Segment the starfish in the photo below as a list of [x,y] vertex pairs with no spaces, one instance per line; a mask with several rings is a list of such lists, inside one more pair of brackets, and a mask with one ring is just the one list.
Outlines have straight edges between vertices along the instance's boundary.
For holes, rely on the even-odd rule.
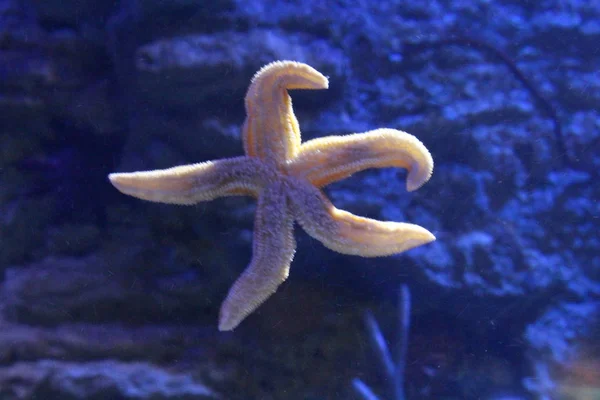
[[328,184],[348,177],[357,172],[370,168],[400,167],[407,169],[407,191],[416,190],[431,177],[434,161],[425,146],[414,136],[402,131],[382,128],[362,133],[313,139],[302,144],[298,122],[294,114],[288,89],[328,89],[328,79],[309,65],[291,61],[277,61],[264,66],[253,77],[245,99],[246,116],[242,134],[245,156],[217,160],[159,170],[128,173],[113,173],[109,175],[110,182],[122,193],[153,202],[188,205],[221,197],[245,195],[257,198],[253,238],[253,251],[251,263],[232,286],[220,309],[219,329],[223,331],[233,329],[277,290],[287,278],[296,247],[293,231],[294,220],[311,236],[333,250],[344,254],[372,257],[392,255],[435,240],[435,236],[423,227],[409,223],[385,222],[357,216],[335,207],[321,189]]

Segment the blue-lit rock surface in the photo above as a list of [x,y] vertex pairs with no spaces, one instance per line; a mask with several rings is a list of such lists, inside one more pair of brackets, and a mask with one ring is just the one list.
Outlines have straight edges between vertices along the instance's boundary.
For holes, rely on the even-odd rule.
[[[542,2],[379,2],[179,1],[123,0],[119,2],[0,0],[0,269],[3,277],[0,288],[0,397],[8,399],[201,399],[343,399],[352,397],[350,382],[355,375],[382,387],[362,323],[363,311],[371,308],[387,333],[395,331],[395,295],[398,285],[407,282],[413,294],[406,387],[407,398],[493,399],[500,393],[569,398],[600,388],[599,363],[600,227],[600,71],[600,5],[590,1]],[[434,232],[438,241],[395,257],[368,259],[338,255],[302,233],[288,283],[233,333],[217,333],[217,312],[229,286],[250,260],[254,202],[247,198],[231,198],[188,208],[146,203],[120,195],[105,178],[109,172],[154,169],[242,154],[240,131],[244,116],[243,97],[254,71],[276,58],[304,61],[329,76],[330,90],[291,93],[304,138],[358,132],[384,126],[415,134],[431,150],[435,163],[433,178],[417,192],[406,193],[402,170],[364,172],[326,189],[337,207],[374,218],[417,223]]]

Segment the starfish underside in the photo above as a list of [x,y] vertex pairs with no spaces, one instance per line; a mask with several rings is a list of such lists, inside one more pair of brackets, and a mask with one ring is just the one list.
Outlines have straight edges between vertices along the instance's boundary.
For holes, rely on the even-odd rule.
[[320,138],[301,144],[299,125],[293,111],[288,89],[324,89],[328,87],[328,79],[309,65],[290,61],[278,61],[264,66],[253,78],[245,100],[247,116],[243,128],[244,156],[152,171],[109,174],[110,181],[120,192],[149,201],[176,204],[194,204],[224,196],[247,195],[258,199],[254,226],[252,262],[233,285],[221,307],[219,321],[219,330],[232,330],[271,295],[287,277],[296,247],[293,232],[294,221],[298,222],[306,232],[332,250],[345,254],[373,257],[395,254],[435,240],[434,235],[420,226],[408,223],[386,222],[361,217],[336,208],[323,193],[322,187],[368,168],[400,167],[408,170],[407,190],[416,190],[430,178],[433,168],[432,156],[420,141],[408,133],[392,129],[378,129],[364,133]]

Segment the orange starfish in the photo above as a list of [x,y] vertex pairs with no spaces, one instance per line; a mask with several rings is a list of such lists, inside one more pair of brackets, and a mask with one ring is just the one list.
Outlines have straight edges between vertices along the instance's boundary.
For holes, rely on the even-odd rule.
[[327,247],[340,253],[370,257],[392,255],[435,240],[434,235],[418,225],[394,222],[383,222],[357,216],[336,208],[320,189],[326,185],[368,168],[401,167],[408,170],[407,190],[416,190],[428,180],[433,170],[433,161],[429,152],[420,141],[408,133],[391,129],[379,129],[360,134],[320,138],[301,144],[299,125],[293,111],[288,89],[328,89],[328,79],[309,65],[290,61],[278,61],[264,66],[253,78],[245,100],[247,115],[243,128],[244,156],[152,171],[109,174],[110,181],[121,192],[144,200],[176,204],[194,204],[223,196],[248,195],[258,199],[255,218],[252,262],[232,286],[220,309],[219,330],[232,330],[272,294],[287,277],[296,247],[293,232],[294,221],[298,222],[309,235],[320,241]]

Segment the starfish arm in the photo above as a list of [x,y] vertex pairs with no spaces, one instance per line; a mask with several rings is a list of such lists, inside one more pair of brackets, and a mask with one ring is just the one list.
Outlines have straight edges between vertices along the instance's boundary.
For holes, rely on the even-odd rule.
[[332,136],[310,140],[302,145],[298,154],[288,165],[288,171],[292,175],[306,179],[319,188],[328,184],[345,178],[357,172],[370,168],[402,167],[408,170],[407,183],[407,190],[412,191],[417,189],[430,179],[433,169],[433,161],[431,155],[427,149],[415,136],[399,130],[382,128],[364,133],[341,136]]
[[145,200],[156,202],[187,205],[210,200],[223,196],[248,195],[257,197],[261,187],[265,168],[260,161],[246,157],[232,158],[174,167],[168,169],[127,173],[113,173],[109,175],[110,182],[122,193]]
[[247,116],[243,129],[243,140],[245,152],[248,156],[261,158],[280,165],[297,154],[301,142],[299,125],[292,108],[292,101],[286,89],[328,89],[328,79],[315,69],[305,64],[291,61],[277,61],[264,66],[253,78],[245,99]]
[[414,224],[393,222],[384,222],[358,216],[336,208],[332,204],[321,191],[308,183],[297,180],[289,197],[292,201],[294,217],[308,234],[321,242],[327,247],[340,253],[368,257],[386,256],[399,253],[435,240],[435,236],[424,228]]
[[293,220],[287,202],[285,192],[282,183],[278,182],[265,188],[264,192],[259,197],[255,218],[253,252],[251,263],[233,285],[221,307],[219,319],[219,330],[224,331],[233,329],[277,290],[278,286],[286,280],[296,247],[293,231]]

